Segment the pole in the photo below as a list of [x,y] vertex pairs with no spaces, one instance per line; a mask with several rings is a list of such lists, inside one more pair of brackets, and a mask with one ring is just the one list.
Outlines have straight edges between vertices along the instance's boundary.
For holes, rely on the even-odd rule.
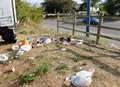
[[59,12],[57,12],[57,34],[59,31]]
[[100,12],[98,16],[99,16],[99,22],[98,27],[96,40],[96,44],[99,44],[100,37],[101,31],[101,26],[102,18],[102,14]]
[[76,21],[76,12],[74,12],[74,16],[73,25],[73,30],[72,35],[74,36],[75,35],[75,31]]
[[90,7],[91,3],[90,5],[91,1],[92,0],[86,0],[87,4],[87,21],[86,32],[87,32],[86,36],[89,37],[89,34],[88,34],[90,31]]

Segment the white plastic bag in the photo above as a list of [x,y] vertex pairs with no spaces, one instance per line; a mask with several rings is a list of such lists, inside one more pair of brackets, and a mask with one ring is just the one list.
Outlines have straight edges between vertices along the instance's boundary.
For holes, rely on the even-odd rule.
[[29,52],[32,48],[32,46],[28,44],[26,45],[24,45],[20,47],[20,50],[27,52]]
[[7,54],[0,54],[0,62],[4,62],[8,61],[8,57]]
[[92,74],[90,72],[86,71],[81,71],[78,73],[76,73],[76,75],[71,77],[71,83],[75,86],[89,86],[91,84],[92,78]]

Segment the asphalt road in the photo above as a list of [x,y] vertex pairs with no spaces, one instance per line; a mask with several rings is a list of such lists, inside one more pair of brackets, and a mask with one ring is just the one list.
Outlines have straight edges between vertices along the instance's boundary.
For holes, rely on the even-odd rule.
[[[49,28],[50,29],[56,30],[57,26],[57,24],[56,19],[47,19],[43,20],[42,26],[43,25],[45,27]],[[101,33],[103,35],[112,36],[120,38],[120,31],[109,30],[105,29],[102,28]],[[120,21],[112,21],[108,22],[105,22],[101,25],[103,25],[111,27],[115,27],[120,29]],[[86,27],[84,26],[77,25],[76,28],[76,30],[80,30],[85,31],[86,29]],[[97,29],[94,27],[90,27],[90,32],[95,33],[97,32]],[[69,24],[61,23],[61,25],[71,28],[72,28],[72,25]],[[118,41],[110,40],[111,43],[115,43],[116,45],[120,45],[120,41]],[[59,29],[63,32],[71,32],[69,30],[61,29]]]

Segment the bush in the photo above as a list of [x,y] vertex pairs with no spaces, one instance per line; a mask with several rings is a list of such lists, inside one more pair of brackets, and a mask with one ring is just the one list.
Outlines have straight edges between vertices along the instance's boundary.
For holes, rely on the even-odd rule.
[[39,23],[42,18],[43,10],[43,9],[39,7],[35,7],[26,2],[25,2],[21,0],[16,0],[17,16],[17,18],[20,22],[24,23],[25,22],[32,22],[30,21],[34,22]]

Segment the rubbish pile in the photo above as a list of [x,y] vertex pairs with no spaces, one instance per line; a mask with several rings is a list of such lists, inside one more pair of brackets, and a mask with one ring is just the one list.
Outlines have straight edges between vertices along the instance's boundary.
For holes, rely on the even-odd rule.
[[[71,38],[71,36],[65,37],[59,37],[59,38],[47,36],[43,36],[36,38],[32,39],[34,38],[31,36],[22,35],[18,35],[17,38],[17,42],[14,44],[13,44],[11,48],[14,53],[15,53],[14,58],[18,58],[24,54],[24,53],[28,52],[33,48],[39,47],[42,46],[47,45],[53,42],[53,43],[67,45],[65,46],[69,45],[73,45],[78,46],[83,44],[83,40],[80,40],[76,39],[76,40]],[[8,61],[9,57],[8,55],[4,54],[0,54],[0,62]],[[61,47],[61,51],[65,51],[68,49],[62,48]]]
[[73,45],[77,46],[82,45],[84,41],[80,39],[72,39],[72,37],[70,36],[66,37],[62,37],[58,38],[57,43],[59,43],[65,45]]
[[30,51],[32,48],[32,43],[31,45],[32,41],[32,37],[28,36],[30,37],[28,37],[22,36],[24,37],[19,37],[17,38],[17,42],[12,46],[12,50],[15,51],[17,51],[15,58],[20,58],[18,57],[24,54],[24,53]]
[[82,70],[79,72],[75,74],[65,78],[64,83],[65,86],[68,87],[74,86],[75,87],[85,87],[89,86],[92,82],[92,77],[95,71],[95,69],[91,68],[87,70]]
[[0,54],[0,62],[4,62],[8,61],[8,55],[6,54]]
[[44,36],[45,37],[40,37],[36,39],[33,40],[32,45],[33,49],[35,47],[37,47],[45,45],[52,43],[52,39],[48,37]]

